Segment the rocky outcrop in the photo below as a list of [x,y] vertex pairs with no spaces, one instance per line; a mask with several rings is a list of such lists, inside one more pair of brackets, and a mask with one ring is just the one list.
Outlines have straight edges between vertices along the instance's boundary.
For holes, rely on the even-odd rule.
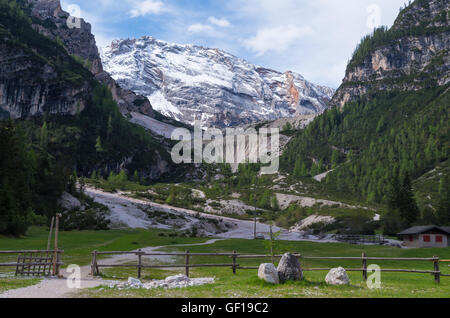
[[330,285],[348,285],[350,284],[350,280],[347,274],[345,269],[341,267],[337,268],[335,268],[330,270],[325,279],[326,283]]
[[270,263],[264,263],[266,264],[261,264],[258,271],[258,277],[263,280],[271,284],[279,284],[280,282],[278,272],[274,265]]
[[153,280],[147,283],[143,283],[138,279],[132,278],[130,277],[127,282],[114,282],[109,284],[109,288],[116,288],[120,290],[125,289],[154,289],[158,288],[173,289],[184,288],[196,286],[201,286],[207,284],[213,284],[215,280],[214,278],[190,278],[182,274],[178,274],[180,275],[170,276],[163,280]]
[[59,0],[28,0],[35,30],[53,40],[62,44],[70,54],[91,71],[98,81],[109,87],[113,93],[113,97],[120,107],[122,114],[127,115],[131,112],[138,112],[146,115],[152,117],[154,116],[153,108],[146,97],[140,96],[129,90],[121,88],[108,73],[104,72],[98,48],[97,49],[95,38],[91,31],[91,25],[82,19],[73,20],[67,12],[63,11]]
[[41,64],[33,62],[34,54],[30,54],[18,48],[12,48],[2,43],[0,46],[0,120],[10,118],[16,119],[43,114],[53,114],[74,115],[85,108],[86,100],[90,90],[87,81],[78,86],[74,86],[70,81],[61,81],[58,73],[55,68],[47,64]]
[[64,210],[70,210],[78,208],[81,208],[82,205],[80,201],[75,197],[69,193],[64,191],[58,203]]
[[[331,106],[342,107],[348,102],[359,98],[372,90],[418,90],[433,81],[440,85],[445,85],[450,82],[450,18],[448,14],[450,10],[450,2],[442,0],[420,1],[416,0],[402,11],[391,29],[383,32],[385,40],[380,40],[382,31],[378,33],[376,41],[374,37],[362,43],[363,47],[370,45],[374,48],[363,58],[354,56],[347,69],[343,83],[332,99]],[[358,54],[362,51],[360,47]]]
[[[98,87],[98,81],[111,87],[114,98],[118,103],[122,114],[129,120],[132,112],[152,116],[154,112],[148,99],[120,87],[102,68],[101,62],[90,25],[82,20],[73,21],[69,14],[63,11],[58,0],[27,0],[18,2],[20,9],[13,9],[7,4],[1,2],[0,25],[0,119],[15,118],[26,119],[43,115],[57,115],[68,116],[63,119],[58,116],[47,116],[46,120],[77,126],[83,124],[68,115],[75,115],[90,107],[91,113],[85,112],[81,116],[98,115],[98,110],[92,102],[94,88]],[[165,143],[159,144],[146,139],[124,147],[113,145],[96,160],[75,159],[71,167],[76,167],[79,173],[88,175],[95,171],[101,171],[106,174],[112,171],[128,170],[130,175],[137,170],[141,178],[148,180],[155,180],[171,170],[171,162],[167,152],[169,146]],[[70,145],[70,152],[81,144],[84,150],[92,142],[84,131]],[[90,151],[96,151],[93,143]],[[32,120],[37,122],[42,119]]]
[[206,48],[201,46],[172,44],[149,37],[144,37],[137,39],[126,39],[116,40],[102,50],[102,59],[105,70],[122,86],[149,98],[154,108],[165,115],[191,125],[197,119],[205,127],[215,126],[220,128],[257,122],[273,120],[285,117],[295,117],[301,114],[318,114],[325,110],[334,92],[333,89],[313,84],[304,79],[301,75],[291,72],[282,73],[253,65],[222,50]]
[[290,253],[285,253],[281,259],[277,269],[279,277],[281,283],[288,281],[297,281],[303,279],[303,272],[299,260],[294,255]]
[[[90,80],[92,80],[92,74],[72,60],[65,50],[59,47],[44,37],[28,36],[35,33],[25,22],[18,19],[18,23],[22,23],[22,30],[13,25],[0,25],[0,119],[13,118],[24,118],[45,113],[52,114],[74,115],[85,108],[87,99],[90,93]],[[61,68],[61,64],[67,65],[65,69]],[[54,63],[56,59],[60,64]]]

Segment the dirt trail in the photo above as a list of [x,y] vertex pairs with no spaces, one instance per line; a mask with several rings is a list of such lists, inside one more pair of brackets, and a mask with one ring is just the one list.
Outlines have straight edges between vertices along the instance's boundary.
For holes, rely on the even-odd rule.
[[[68,282],[67,278],[72,274],[63,269],[61,273],[65,278],[60,279],[54,278],[45,278],[38,284],[22,288],[10,290],[0,294],[0,298],[70,298],[75,296],[73,295],[79,291],[79,289],[68,288]],[[104,280],[99,277],[92,277],[90,274],[91,270],[90,265],[81,267],[81,289],[92,288],[102,285],[108,284],[111,280]],[[152,247],[148,247],[141,250],[147,253],[155,252],[161,248],[187,246],[200,246],[213,244],[220,239],[214,239],[203,243],[192,244],[172,245]],[[131,261],[136,261],[136,257],[133,255],[123,255],[116,255],[110,258],[101,261],[110,264],[119,264]],[[150,258],[163,262],[169,263],[175,260],[170,256],[153,256]]]

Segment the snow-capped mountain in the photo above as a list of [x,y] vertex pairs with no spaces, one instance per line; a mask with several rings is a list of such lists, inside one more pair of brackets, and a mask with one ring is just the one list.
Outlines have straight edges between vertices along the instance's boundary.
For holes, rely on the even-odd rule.
[[102,50],[102,61],[105,69],[122,87],[148,97],[154,109],[168,116],[185,123],[192,124],[197,120],[205,127],[225,127],[306,114],[315,114],[324,111],[334,92],[331,88],[315,85],[307,81],[300,75],[293,72],[282,73],[253,65],[224,51],[197,46],[172,44],[149,37],[143,37],[139,39],[126,39],[116,40]]

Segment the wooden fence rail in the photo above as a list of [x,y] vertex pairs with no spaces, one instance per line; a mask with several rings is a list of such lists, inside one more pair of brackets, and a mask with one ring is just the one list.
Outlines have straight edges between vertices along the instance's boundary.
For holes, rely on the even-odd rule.
[[15,274],[17,276],[21,275],[32,276],[51,276],[49,275],[59,276],[60,272],[60,268],[63,264],[61,260],[61,256],[64,251],[60,250],[19,250],[15,251],[0,251],[0,255],[18,255],[17,262],[13,263],[0,263],[0,267],[16,267]]
[[381,244],[379,245],[386,243],[386,239],[381,235],[336,235],[336,240],[342,242],[357,244],[358,243],[366,243]]
[[[136,251],[101,251],[92,251],[91,274],[95,276],[100,274],[100,268],[115,267],[126,267],[137,268],[137,274],[140,279],[142,275],[142,269],[161,268],[184,268],[187,277],[189,276],[190,268],[213,267],[230,267],[235,275],[238,269],[245,270],[259,269],[259,266],[241,266],[237,263],[239,259],[269,259],[274,258],[279,259],[283,255],[254,255],[240,254],[235,251],[232,253],[191,253],[189,250],[184,253],[146,253],[141,250]],[[361,257],[350,257],[304,256],[300,254],[292,254],[300,260],[326,260],[361,261],[362,268],[347,268],[346,271],[362,272],[363,280],[367,280],[368,276],[368,261],[375,261],[379,262],[388,261],[399,261],[430,262],[433,266],[433,270],[397,269],[380,269],[375,271],[386,272],[429,274],[433,275],[436,283],[440,283],[440,277],[450,277],[450,275],[441,273],[439,267],[440,259],[436,256],[432,258],[399,258],[377,257],[368,257],[364,252]],[[123,255],[126,254],[137,256],[137,264],[99,264],[98,255]],[[184,264],[152,265],[144,265],[141,258],[145,256],[151,257],[160,256],[165,256],[184,257]],[[191,264],[191,257],[209,257],[207,256],[220,257],[230,257],[233,262],[226,264]],[[333,268],[303,268],[303,271],[328,271]],[[449,260],[442,260],[446,262]]]

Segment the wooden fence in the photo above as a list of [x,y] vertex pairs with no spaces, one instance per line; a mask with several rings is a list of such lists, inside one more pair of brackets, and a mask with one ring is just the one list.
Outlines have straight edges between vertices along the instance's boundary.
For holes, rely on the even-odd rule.
[[12,255],[17,254],[17,261],[14,263],[0,263],[0,267],[16,267],[15,274],[17,276],[58,276],[60,273],[60,268],[63,264],[61,261],[61,254],[65,251],[59,250],[21,250],[19,251],[0,251],[0,255]]
[[[283,255],[250,255],[240,254],[235,251],[232,253],[191,253],[187,251],[184,253],[146,253],[141,250],[128,252],[118,251],[101,252],[97,251],[92,252],[91,275],[95,276],[100,274],[100,268],[115,267],[133,267],[137,268],[137,277],[141,279],[142,273],[142,269],[161,268],[184,268],[187,277],[189,273],[190,268],[211,267],[230,267],[235,275],[238,269],[247,270],[259,269],[259,266],[239,266],[238,259],[280,259]],[[442,274],[439,268],[440,259],[436,256],[429,258],[397,258],[375,257],[368,257],[364,252],[361,257],[310,257],[299,254],[292,254],[300,260],[313,260],[360,261],[362,265],[361,268],[346,268],[346,271],[362,272],[363,280],[367,280],[368,276],[368,261],[372,261],[377,263],[385,261],[401,261],[428,262],[432,264],[433,270],[397,269],[379,269],[380,272],[396,272],[426,274],[430,274],[434,276],[435,282],[439,284],[441,277],[450,277],[448,274]],[[137,264],[99,264],[98,256],[103,255],[128,255],[137,255]],[[184,264],[150,265],[144,265],[142,262],[142,256],[156,257],[161,256],[184,257],[185,261]],[[231,262],[227,264],[191,264],[191,257],[212,257],[231,257]],[[302,268],[303,271],[328,271],[333,268]]]
[[336,240],[342,242],[353,244],[368,243],[377,244],[381,245],[387,242],[383,235],[336,235]]

